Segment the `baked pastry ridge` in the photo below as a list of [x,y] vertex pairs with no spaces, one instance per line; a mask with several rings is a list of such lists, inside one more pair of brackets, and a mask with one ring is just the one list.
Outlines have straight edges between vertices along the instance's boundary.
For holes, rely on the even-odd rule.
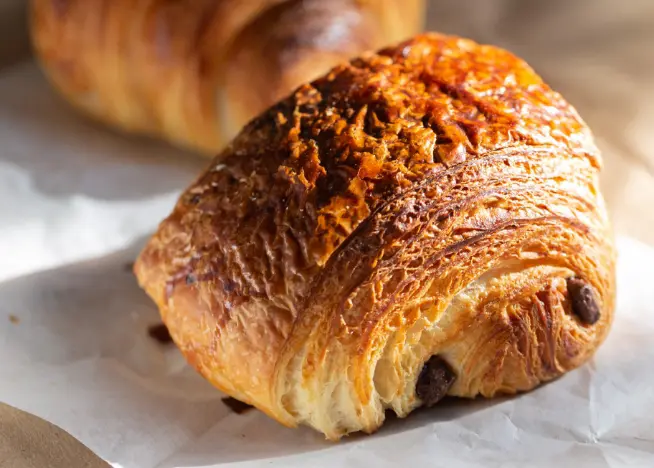
[[586,125],[573,108],[522,61],[505,50],[431,32],[333,68],[327,75],[301,87],[249,123],[183,195],[141,254],[134,268],[140,283],[157,304],[173,338],[191,365],[223,392],[257,407],[288,427],[306,423],[334,440],[353,431],[373,432],[383,423],[385,410],[391,409],[401,418],[423,404],[432,405],[444,396],[485,397],[527,391],[586,362],[606,337],[613,317],[615,256],[610,226],[599,189],[600,154]]

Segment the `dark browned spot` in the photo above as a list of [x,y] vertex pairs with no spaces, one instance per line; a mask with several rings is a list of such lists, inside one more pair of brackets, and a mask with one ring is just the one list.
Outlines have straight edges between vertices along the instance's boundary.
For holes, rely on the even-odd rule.
[[18,324],[20,321],[20,319],[16,316],[12,314],[10,314],[9,317],[9,321],[13,324]]
[[148,335],[160,343],[165,344],[172,342],[172,338],[166,326],[163,323],[161,324],[151,326],[148,330]]
[[222,402],[234,412],[237,414],[241,414],[254,408],[250,405],[231,397],[226,397],[222,399]]
[[425,406],[429,407],[435,404],[444,397],[456,379],[456,377],[450,366],[438,355],[433,355],[425,364],[418,378],[416,386],[416,394]]
[[578,316],[581,321],[587,324],[595,324],[600,318],[600,311],[596,296],[592,287],[581,279],[572,277],[567,279],[567,288],[572,308],[573,313]]

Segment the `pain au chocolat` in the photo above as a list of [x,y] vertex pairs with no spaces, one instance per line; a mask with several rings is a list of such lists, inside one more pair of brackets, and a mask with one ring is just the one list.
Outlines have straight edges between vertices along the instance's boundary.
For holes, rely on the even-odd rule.
[[172,337],[190,364],[221,391],[258,408],[288,427],[306,423],[334,440],[354,431],[372,432],[381,426],[388,408],[402,418],[419,406],[436,404],[445,395],[473,398],[527,391],[588,361],[608,334],[614,309],[614,246],[598,183],[601,159],[590,132],[575,110],[525,63],[505,50],[450,36],[426,34],[336,67],[311,84],[306,84],[250,122],[184,194],[142,252],[134,268],[139,282],[158,306]]

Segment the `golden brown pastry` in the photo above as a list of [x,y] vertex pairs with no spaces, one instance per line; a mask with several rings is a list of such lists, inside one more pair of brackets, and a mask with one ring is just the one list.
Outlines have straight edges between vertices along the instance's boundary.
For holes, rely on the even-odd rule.
[[359,54],[411,36],[421,30],[424,13],[424,0],[36,0],[31,0],[31,28],[34,46],[44,70],[54,84],[72,104],[98,119],[128,131],[163,137],[178,145],[193,148],[212,156],[240,130],[245,123],[299,85],[320,75],[339,62]]
[[502,49],[430,33],[337,67],[323,77],[302,87],[251,122],[186,192],[143,251],[134,268],[141,285],[155,301],[172,336],[186,358],[202,375],[227,394],[253,405],[287,426],[309,424],[332,440],[354,431],[372,432],[382,424],[386,408],[403,417],[419,406],[434,404],[446,394],[459,397],[492,396],[528,390],[586,362],[608,334],[614,307],[614,246],[598,183],[600,157],[589,130],[573,108],[548,87],[525,63]]

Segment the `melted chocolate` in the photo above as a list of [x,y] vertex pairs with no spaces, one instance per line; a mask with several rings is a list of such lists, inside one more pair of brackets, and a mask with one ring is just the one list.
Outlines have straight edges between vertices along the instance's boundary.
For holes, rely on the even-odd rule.
[[598,321],[601,315],[600,309],[593,288],[581,279],[572,277],[567,280],[567,287],[573,313],[584,323],[592,325]]
[[425,364],[419,376],[416,386],[416,395],[422,400],[424,405],[429,407],[435,404],[445,396],[456,379],[454,372],[446,362],[437,355],[433,355]]

